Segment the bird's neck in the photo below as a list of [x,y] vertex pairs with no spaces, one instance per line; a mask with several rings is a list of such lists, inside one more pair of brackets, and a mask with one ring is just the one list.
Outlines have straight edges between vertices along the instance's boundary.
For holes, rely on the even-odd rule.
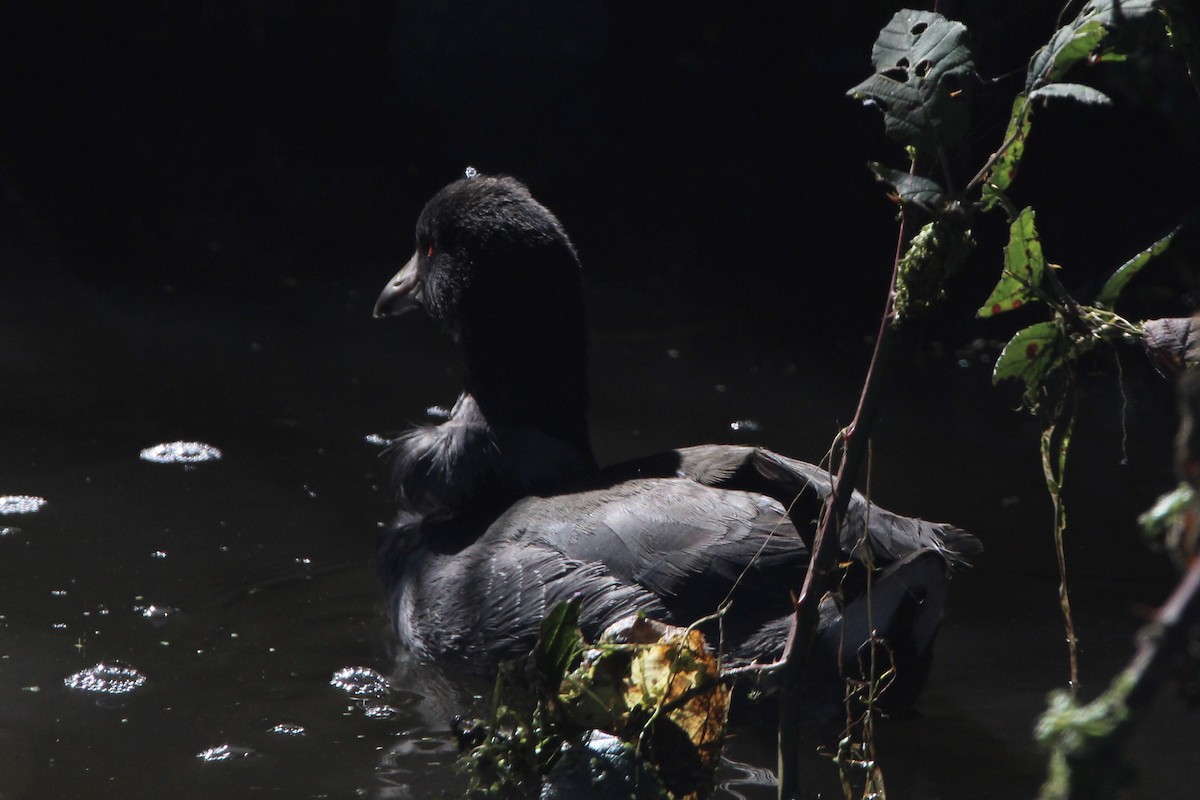
[[581,320],[576,319],[571,327],[554,326],[549,334],[546,327],[489,325],[461,331],[459,339],[464,360],[464,389],[473,397],[488,425],[494,428],[532,428],[573,447],[590,463],[592,459],[587,427],[587,407],[586,346],[583,339]]
[[535,362],[523,368],[502,360],[470,366],[465,375],[465,389],[474,399],[490,427],[500,429],[533,428],[572,447],[589,463],[593,463],[587,420],[587,383],[581,364],[569,374],[540,368]]

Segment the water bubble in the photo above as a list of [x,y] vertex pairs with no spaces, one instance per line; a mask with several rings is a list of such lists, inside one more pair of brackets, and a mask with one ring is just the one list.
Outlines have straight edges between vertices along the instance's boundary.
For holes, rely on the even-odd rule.
[[288,736],[298,736],[305,735],[306,731],[304,727],[299,725],[284,723],[279,723],[268,729],[269,733]]
[[154,463],[192,464],[202,462],[219,460],[222,456],[221,451],[217,448],[204,443],[192,441],[178,441],[167,443],[163,443],[142,450],[140,454],[141,460]]
[[390,692],[390,685],[387,679],[380,673],[367,667],[345,667],[335,673],[330,681],[331,685],[357,698],[381,697]]
[[364,441],[370,445],[379,446],[386,446],[392,443],[393,440],[378,434],[372,433],[364,436]]
[[23,514],[35,513],[48,503],[44,498],[25,495],[7,495],[0,497],[0,515]]
[[133,610],[149,621],[156,627],[160,627],[166,624],[172,617],[178,613],[178,608],[161,605],[150,604],[143,606],[134,606]]
[[118,661],[107,662],[103,662],[70,676],[64,680],[64,684],[69,688],[91,693],[105,695],[116,695],[125,694],[142,686],[148,678],[128,664]]
[[747,419],[745,420],[738,420],[730,423],[730,429],[734,431],[755,432],[759,430],[761,425],[756,421]]
[[205,750],[197,754],[197,758],[206,763],[224,762],[256,756],[257,752],[251,748],[230,744],[223,744]]
[[369,718],[376,719],[390,719],[398,713],[394,707],[382,703],[368,702],[363,705],[364,715]]

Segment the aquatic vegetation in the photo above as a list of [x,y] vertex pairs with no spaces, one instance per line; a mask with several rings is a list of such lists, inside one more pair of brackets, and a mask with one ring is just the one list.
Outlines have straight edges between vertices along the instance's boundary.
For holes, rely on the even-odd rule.
[[[1093,106],[1113,103],[1100,89],[1077,82],[1078,66],[1125,60],[1138,32],[1149,31],[1162,6],[1176,46],[1181,48],[1200,92],[1200,47],[1194,34],[1200,17],[1184,2],[1090,0],[1031,57],[1000,145],[962,189],[955,188],[950,153],[966,139],[973,67],[966,27],[931,11],[899,11],[879,34],[871,58],[877,72],[848,93],[882,111],[887,135],[904,145],[910,161],[906,169],[869,165],[901,210],[892,284],[860,410],[869,423],[877,371],[894,329],[919,313],[929,312],[946,291],[946,280],[964,267],[974,247],[974,231],[986,214],[1000,209],[1009,221],[1000,278],[976,314],[982,320],[1031,306],[1050,316],[1016,331],[996,360],[992,380],[1023,383],[1022,405],[1032,413],[1050,409],[1040,441],[1043,476],[1053,505],[1052,528],[1060,578],[1059,594],[1068,647],[1068,691],[1057,693],[1039,727],[1038,738],[1053,749],[1051,776],[1043,790],[1043,797],[1111,796],[1129,773],[1094,769],[1104,780],[1087,779],[1087,768],[1072,774],[1072,764],[1095,766],[1113,755],[1130,720],[1125,703],[1148,671],[1144,662],[1160,657],[1144,649],[1103,698],[1081,707],[1073,697],[1079,681],[1077,643],[1067,583],[1064,536],[1068,520],[1062,492],[1080,398],[1078,376],[1084,357],[1101,345],[1136,345],[1160,365],[1181,368],[1195,361],[1195,326],[1176,320],[1129,321],[1114,310],[1124,289],[1152,260],[1164,253],[1182,228],[1200,218],[1200,208],[1174,221],[1174,227],[1117,266],[1089,304],[1068,293],[1037,227],[1034,207],[1018,208],[1009,197],[1033,129],[1035,109],[1063,101]],[[1146,516],[1146,524],[1188,561],[1195,551],[1195,505],[1179,494]],[[1196,603],[1188,588],[1189,577],[1160,615],[1180,617]],[[791,797],[796,784],[784,762],[780,796]],[[1181,470],[1181,479],[1196,477],[1200,470]],[[1191,515],[1191,527],[1178,521],[1180,513]],[[1102,758],[1082,759],[1083,752],[1102,753]],[[848,430],[861,433],[858,416]],[[910,236],[908,226],[919,224],[919,232]],[[843,463],[850,462],[851,439]],[[868,782],[862,794],[875,791]],[[1158,626],[1172,629],[1161,617]]]
[[724,735],[731,693],[699,631],[666,625],[636,615],[610,627],[595,645],[585,643],[578,626],[580,601],[560,603],[543,622],[536,648],[525,664],[510,663],[497,680],[489,720],[458,721],[458,734],[471,784],[469,798],[569,797],[604,786],[605,796],[647,798],[701,798],[710,793]]

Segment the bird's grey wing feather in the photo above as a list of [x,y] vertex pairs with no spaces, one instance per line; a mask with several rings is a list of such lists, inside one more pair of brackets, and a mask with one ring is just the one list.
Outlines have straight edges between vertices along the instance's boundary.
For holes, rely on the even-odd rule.
[[787,602],[788,592],[797,589],[808,561],[808,551],[780,504],[771,498],[753,493],[704,486],[686,478],[630,480],[607,489],[545,498],[525,498],[498,519],[494,527],[514,532],[524,541],[558,551],[568,559],[600,565],[615,578],[635,584],[664,598],[664,603],[674,607],[676,619],[683,613],[710,614],[745,572],[745,590]]

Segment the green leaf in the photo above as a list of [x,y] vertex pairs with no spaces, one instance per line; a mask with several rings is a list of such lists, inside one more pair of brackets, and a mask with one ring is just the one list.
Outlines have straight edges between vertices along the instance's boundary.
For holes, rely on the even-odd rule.
[[890,168],[875,162],[870,162],[868,166],[880,181],[891,186],[902,203],[915,205],[931,212],[942,205],[944,198],[944,190],[936,181],[900,170]]
[[1159,497],[1153,506],[1138,517],[1138,523],[1144,536],[1154,541],[1162,542],[1173,524],[1192,508],[1196,498],[1194,489],[1188,483],[1181,483],[1175,490]]
[[1085,19],[1086,8],[1075,20],[1055,32],[1049,43],[1035,53],[1031,61],[1027,78],[1026,91],[1030,92],[1047,83],[1060,80],[1070,67],[1088,57],[1100,44],[1108,34],[1108,30],[1100,20],[1093,15]]
[[1099,90],[1081,84],[1069,83],[1056,83],[1045,85],[1032,91],[1029,96],[1029,100],[1038,100],[1047,101],[1057,99],[1068,99],[1088,105],[1112,105],[1112,100],[1107,95]]
[[1155,0],[1090,0],[1072,21],[1057,30],[1046,45],[1037,51],[1030,60],[1024,92],[1015,99],[1004,141],[1009,143],[993,165],[981,190],[982,209],[987,211],[999,206],[1009,207],[1004,193],[1014,178],[1022,156],[1032,119],[1032,100],[1070,99],[1089,104],[1107,104],[1111,101],[1099,90],[1079,84],[1059,84],[1071,67],[1085,59],[1097,61],[1123,61],[1127,56],[1112,49],[1102,49],[1113,29],[1126,23],[1143,21],[1156,14]]
[[1009,377],[1019,379],[1025,383],[1025,397],[1027,402],[1035,403],[1037,391],[1047,374],[1061,365],[1068,349],[1064,331],[1057,320],[1036,323],[1018,331],[1006,345],[998,358],[993,371],[993,384]]
[[1011,184],[1015,177],[1024,152],[1026,142],[1032,123],[1032,107],[1028,107],[1026,95],[1020,93],[1014,100],[1004,140],[1006,145],[1003,151],[992,165],[982,191],[983,208],[986,212],[1001,204],[1000,196]]
[[852,98],[873,102],[884,112],[886,134],[900,142],[923,150],[954,146],[964,140],[968,126],[970,77],[974,67],[968,44],[968,33],[966,27],[933,12],[905,9],[896,13],[879,34],[872,51],[872,62],[877,72],[847,92]]
[[1178,227],[1152,244],[1119,267],[1105,283],[1096,299],[1096,304],[1102,306],[1110,308],[1114,305],[1124,287],[1152,258],[1161,254],[1168,249],[1175,235],[1180,231]]
[[1112,29],[1118,25],[1140,20],[1156,13],[1155,0],[1090,0],[1073,20],[1056,31],[1048,43],[1034,54],[1027,71],[1026,94],[1030,93],[1046,84],[1060,81],[1072,66],[1094,55],[1104,60],[1118,60],[1119,55],[1098,52]]
[[557,692],[564,676],[573,666],[586,645],[578,624],[581,601],[574,599],[555,605],[541,623],[538,641],[533,652],[533,665],[536,676],[543,686],[553,692]]
[[1043,281],[1045,264],[1040,241],[1035,226],[1035,212],[1027,206],[1010,225],[1010,239],[1005,248],[1004,271],[998,283],[985,303],[977,312],[978,317],[988,317],[1021,307],[1024,303],[1037,298],[1037,290]]

